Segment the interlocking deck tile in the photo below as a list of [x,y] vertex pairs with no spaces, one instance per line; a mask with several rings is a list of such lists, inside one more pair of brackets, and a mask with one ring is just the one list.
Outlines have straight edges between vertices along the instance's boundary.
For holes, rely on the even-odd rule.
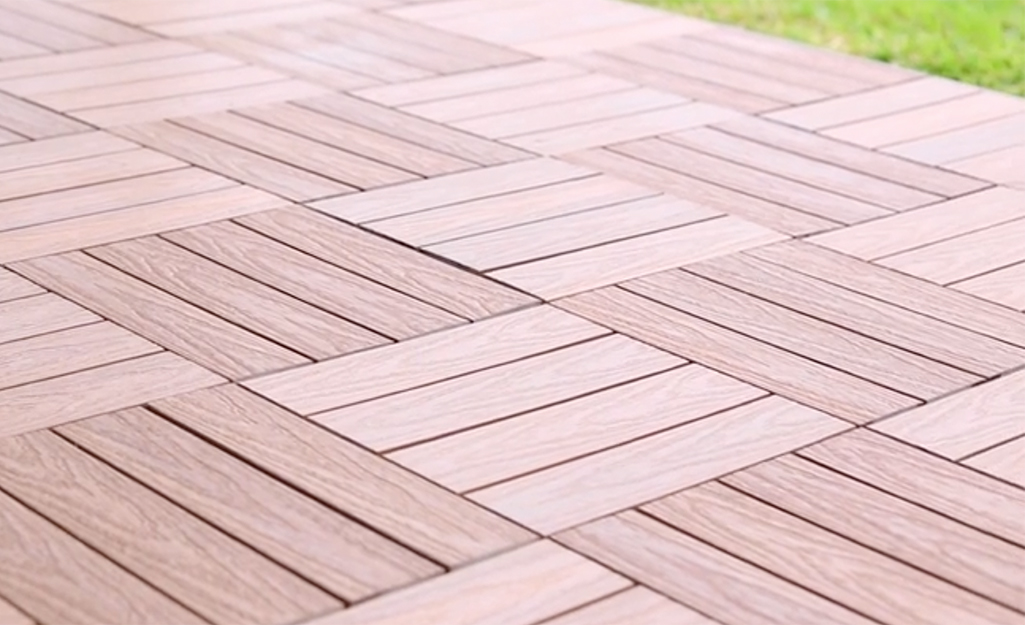
[[1025,437],[1019,437],[966,459],[964,463],[984,472],[1020,486],[1025,487]]

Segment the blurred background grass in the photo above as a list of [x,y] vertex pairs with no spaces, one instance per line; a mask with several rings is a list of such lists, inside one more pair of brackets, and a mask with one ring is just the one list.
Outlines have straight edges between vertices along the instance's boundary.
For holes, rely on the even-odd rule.
[[643,3],[698,17],[799,40],[816,45],[897,64],[1018,95],[1025,95],[1025,0],[636,0]]

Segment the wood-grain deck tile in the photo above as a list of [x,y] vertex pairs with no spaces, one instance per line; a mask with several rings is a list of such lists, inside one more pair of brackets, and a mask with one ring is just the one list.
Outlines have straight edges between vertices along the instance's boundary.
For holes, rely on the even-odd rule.
[[[39,514],[4,492],[0,491],[0,523],[4,528],[4,539],[0,544],[0,583],[5,594],[42,623],[76,622],[85,625],[104,625],[115,621],[129,625],[165,625],[170,622],[186,625],[199,625],[207,622],[93,550]],[[17,612],[7,613],[5,604],[0,599],[0,617],[6,625],[33,625],[33,621]]]
[[93,14],[54,2],[23,2],[19,0],[1,0],[0,5],[17,12],[66,30],[80,34],[103,43],[113,45],[133,43],[152,40],[152,36],[142,31]]
[[137,149],[137,145],[107,133],[94,131],[56,137],[21,143],[0,149],[0,172],[4,172],[48,165],[68,161],[78,160]]
[[716,623],[731,625],[762,623],[769,625],[820,625],[825,622],[840,625],[867,625],[878,623],[821,596],[681,532],[649,516],[631,510],[621,514],[576,527],[557,535],[556,540],[714,619]]
[[10,623],[10,625],[35,625],[35,622],[29,618],[26,614],[17,608],[5,599],[0,598],[0,617],[6,623]]
[[328,591],[350,602],[443,571],[440,567],[274,479],[225,452],[144,409],[138,408],[89,419],[57,429],[58,433],[122,470],[228,533],[254,547]]
[[1020,263],[953,284],[950,286],[960,291],[1025,312],[1025,262]]
[[224,534],[50,432],[35,433],[0,439],[1,457],[0,486],[119,563],[215,623],[280,623],[311,616],[340,606],[341,602],[251,549]]
[[[59,75],[76,71],[92,71],[106,66],[139,62],[146,60],[175,57],[200,52],[199,48],[182,42],[159,40],[146,42],[104,47],[78,52],[7,61],[0,64],[0,82],[6,90],[7,81],[20,78],[31,79],[43,84],[42,75]],[[21,93],[15,87],[11,93]]]
[[0,267],[0,302],[4,302],[10,300],[23,298],[44,293],[43,289],[18,275],[6,269]]
[[530,541],[534,537],[530,532],[368,451],[237,386],[224,386],[197,393],[177,396],[152,404],[160,413],[320,500],[446,566],[456,566]]
[[848,425],[824,414],[777,397],[769,397],[701,420],[646,437],[636,441],[474,492],[469,498],[543,533],[556,532],[714,478],[843,431]]
[[[177,20],[151,25],[147,29],[164,36],[173,37],[185,37],[245,29],[262,28],[334,17],[349,13],[352,9],[336,2],[324,1],[298,3],[294,6],[271,7],[260,10],[254,10],[247,5],[243,5],[243,10],[235,13],[211,17],[187,20]],[[181,4],[169,2],[165,4]]]
[[950,132],[913,141],[888,146],[883,151],[933,165],[940,165],[1020,145],[1025,134],[1025,112]]
[[[344,625],[348,624],[399,625],[405,623],[445,623],[451,625],[471,625],[497,623],[512,625],[530,625],[632,586],[629,580],[559,545],[543,540],[494,557],[443,576],[340,612],[309,621],[310,625]],[[467,596],[475,597],[473,601],[466,601]]]
[[6,8],[0,3],[0,21],[3,25],[4,30],[10,33],[16,33],[19,37],[33,44],[58,52],[66,52],[92,48],[100,46],[102,42],[82,33],[62,28],[47,21]]
[[47,48],[22,40],[4,32],[0,31],[0,62],[44,55],[50,52]]
[[1025,190],[1025,175],[1017,164],[1025,162],[1025,145],[1016,145],[1004,149],[986,153],[951,162],[945,164],[946,168],[999,184]]
[[0,304],[0,344],[32,337],[101,321],[101,318],[73,302],[51,293],[28,294],[24,297]]
[[1025,437],[1020,437],[966,459],[964,463],[986,473],[1016,484],[1025,488]]
[[636,586],[551,620],[545,621],[545,625],[641,625],[657,623],[673,623],[677,625],[717,625],[717,623],[697,612],[642,586]]

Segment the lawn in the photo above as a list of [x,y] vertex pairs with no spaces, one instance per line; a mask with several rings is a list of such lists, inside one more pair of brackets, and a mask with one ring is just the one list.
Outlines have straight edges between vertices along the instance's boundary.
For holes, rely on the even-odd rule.
[[1018,95],[1025,95],[1025,0],[637,0],[643,3],[715,21],[723,22],[905,66]]

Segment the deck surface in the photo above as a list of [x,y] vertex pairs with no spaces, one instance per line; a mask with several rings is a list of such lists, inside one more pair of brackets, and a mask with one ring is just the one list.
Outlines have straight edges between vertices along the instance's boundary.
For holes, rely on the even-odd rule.
[[760,625],[1014,625],[1025,620],[1025,100],[891,66],[610,0],[0,0],[0,625]]

